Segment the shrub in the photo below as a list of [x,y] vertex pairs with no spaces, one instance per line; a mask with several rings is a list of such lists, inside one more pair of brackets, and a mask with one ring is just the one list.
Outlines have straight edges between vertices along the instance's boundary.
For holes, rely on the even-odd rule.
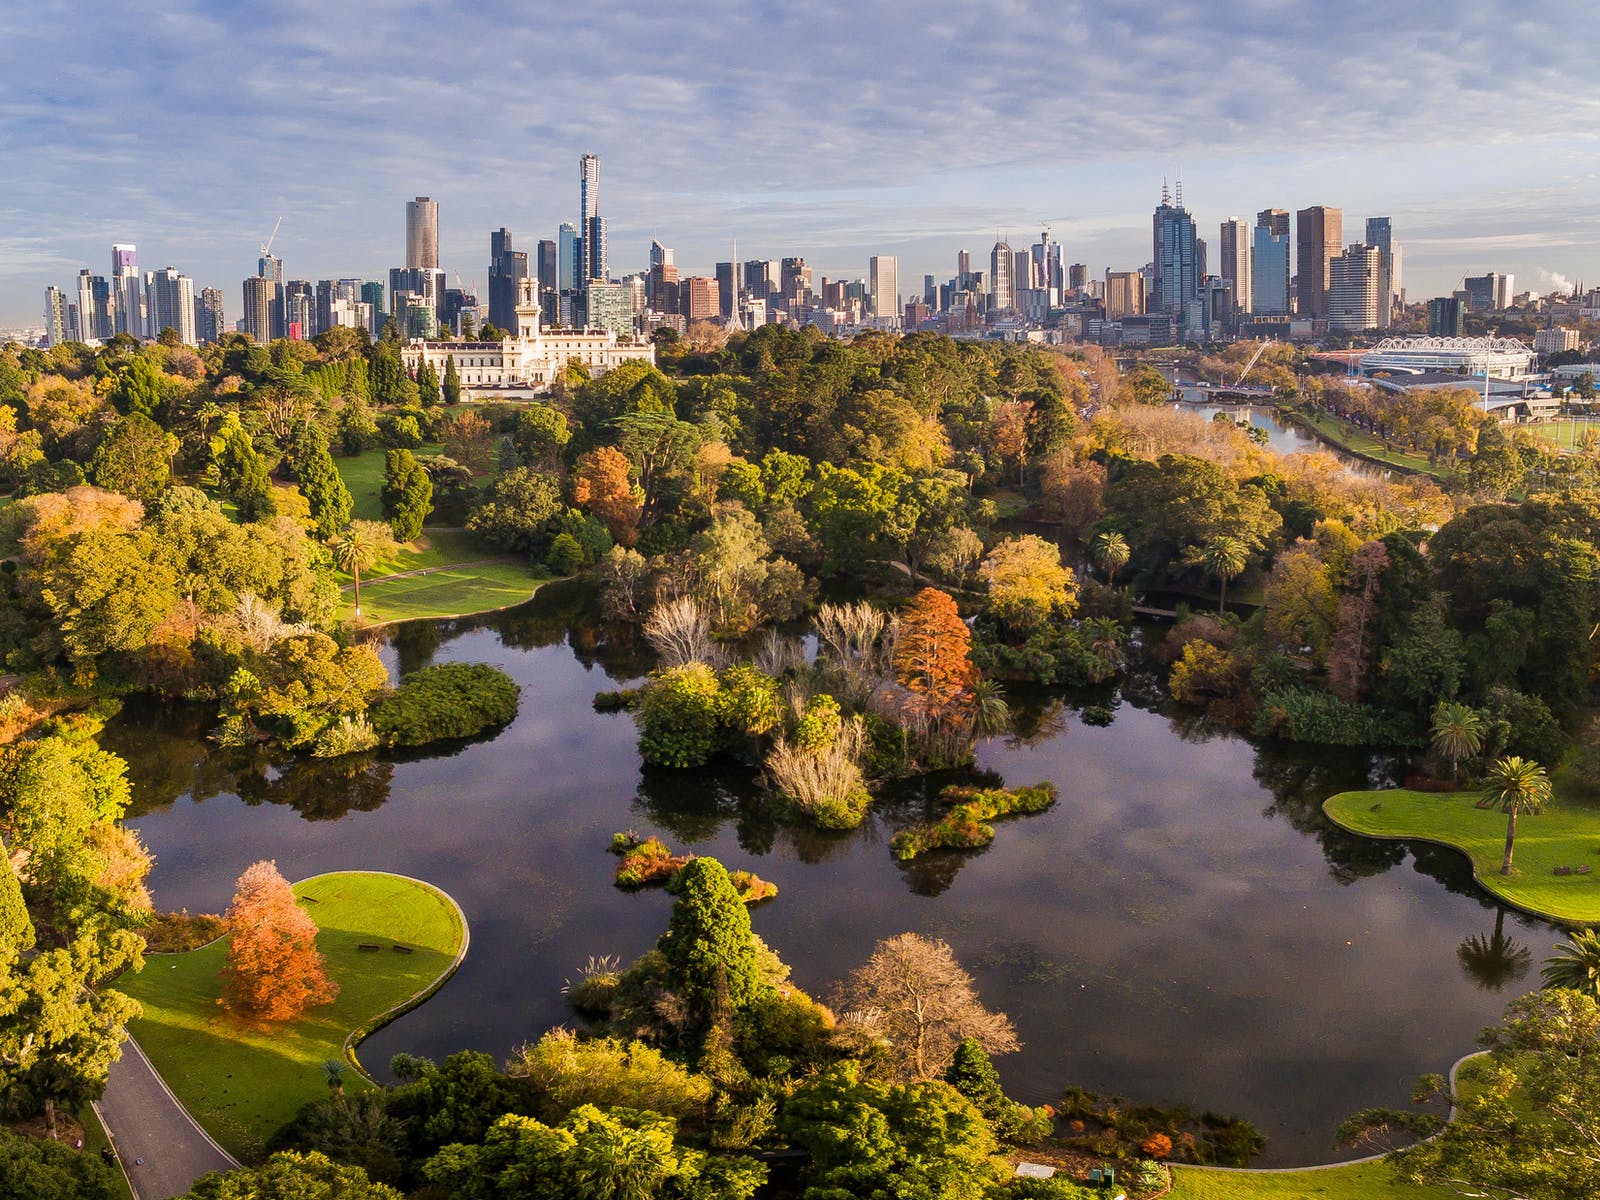
[[184,910],[180,912],[157,914],[137,931],[144,938],[149,952],[177,953],[195,949],[219,938],[229,930],[226,919],[214,914],[191,914]]
[[804,815],[826,829],[850,829],[859,825],[871,800],[860,765],[867,745],[866,729],[859,717],[841,723],[832,739],[814,749],[806,749],[789,739],[779,739],[765,759],[768,778],[772,788],[795,806]]
[[[665,883],[692,859],[693,855],[674,856],[666,845],[652,836],[639,842],[636,838],[633,844],[622,851],[623,856],[616,869],[615,886],[634,889],[657,883]],[[613,851],[617,848],[614,840]]]
[[653,765],[687,769],[703,766],[716,747],[718,730],[718,707],[720,686],[711,669],[699,661],[661,672],[648,686],[637,710],[640,729],[639,748],[645,761]]
[[519,688],[507,673],[488,665],[451,663],[426,667],[403,678],[398,688],[375,704],[370,711],[372,726],[379,740],[386,746],[415,747],[443,740],[467,738],[512,721],[518,710]]
[[907,861],[932,849],[971,849],[989,845],[995,830],[986,822],[1003,816],[1036,814],[1052,806],[1059,795],[1053,784],[1043,783],[1030,788],[1006,789],[986,789],[958,786],[947,787],[940,797],[944,803],[953,806],[948,814],[936,822],[901,831],[891,840],[891,851],[898,860]]
[[374,749],[378,744],[378,737],[364,713],[353,716],[344,716],[323,730],[317,737],[313,745],[312,754],[316,757],[338,757]]
[[748,905],[762,902],[777,896],[778,892],[777,885],[762,879],[751,871],[737,870],[730,873],[730,878],[741,899]]
[[521,1046],[507,1065],[507,1075],[530,1083],[535,1096],[536,1115],[547,1121],[557,1121],[584,1103],[606,1108],[623,1107],[665,1114],[679,1120],[703,1120],[713,1093],[710,1081],[681,1067],[644,1043],[607,1037],[584,1041],[567,1029],[557,1029],[545,1034],[538,1042]]
[[1347,746],[1387,746],[1413,744],[1419,739],[1409,734],[1388,714],[1363,704],[1348,702],[1328,693],[1301,688],[1285,688],[1266,693],[1261,699],[1254,730],[1257,735],[1288,741]]
[[583,567],[585,559],[583,548],[571,534],[563,532],[554,538],[546,559],[546,566],[557,576],[566,576],[575,574]]

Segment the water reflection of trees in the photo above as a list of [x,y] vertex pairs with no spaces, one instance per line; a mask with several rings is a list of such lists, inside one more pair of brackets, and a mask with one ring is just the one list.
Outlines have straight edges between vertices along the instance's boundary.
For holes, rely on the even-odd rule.
[[1483,991],[1499,991],[1524,977],[1531,967],[1531,951],[1504,933],[1505,906],[1496,906],[1496,921],[1492,932],[1488,935],[1474,934],[1463,940],[1457,947],[1458,960],[1464,972]]
[[352,811],[371,812],[388,801],[395,765],[368,753],[329,759],[297,759],[277,769],[252,763],[252,769],[241,771],[233,788],[242,801],[253,806],[263,803],[288,806],[308,821],[337,820]]
[[1346,832],[1329,821],[1321,809],[1324,800],[1335,793],[1367,787],[1373,769],[1370,755],[1298,745],[1292,746],[1266,745],[1256,748],[1253,776],[1274,798],[1263,814],[1284,818],[1296,830],[1317,840],[1333,878],[1342,884],[1381,874],[1405,861],[1405,844],[1368,838]]

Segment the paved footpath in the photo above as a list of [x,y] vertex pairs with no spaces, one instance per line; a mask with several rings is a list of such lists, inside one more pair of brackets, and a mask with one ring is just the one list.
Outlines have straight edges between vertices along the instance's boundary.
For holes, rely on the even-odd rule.
[[164,1200],[187,1193],[196,1179],[206,1173],[237,1168],[240,1164],[211,1140],[167,1088],[131,1035],[123,1046],[122,1058],[111,1066],[105,1094],[96,1107],[135,1193],[135,1200]]

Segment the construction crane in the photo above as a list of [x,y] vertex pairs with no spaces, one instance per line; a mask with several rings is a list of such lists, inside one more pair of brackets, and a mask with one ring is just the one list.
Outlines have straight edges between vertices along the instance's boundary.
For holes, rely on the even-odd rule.
[[1238,388],[1242,386],[1251,369],[1255,366],[1267,346],[1273,343],[1276,339],[1268,338],[1259,344],[1244,368],[1233,388]]
[[260,247],[260,254],[263,259],[267,258],[270,252],[270,248],[274,241],[281,225],[283,217],[279,215],[269,238]]

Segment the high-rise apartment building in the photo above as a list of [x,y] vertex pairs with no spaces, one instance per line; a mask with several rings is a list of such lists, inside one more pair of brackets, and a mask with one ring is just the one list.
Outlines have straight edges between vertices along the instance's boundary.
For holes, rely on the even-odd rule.
[[991,252],[990,265],[989,312],[994,313],[1008,313],[1014,311],[1016,306],[1015,259],[1013,249],[1005,241],[997,241]]
[[389,314],[384,305],[384,284],[380,281],[362,281],[360,285],[360,298],[362,303],[368,306],[371,316],[369,331],[374,337],[378,337]]
[[1300,316],[1328,317],[1329,268],[1342,243],[1342,209],[1314,206],[1296,212],[1296,294]]
[[147,337],[144,310],[143,279],[138,269],[136,245],[132,244],[114,244],[112,248],[113,270],[112,281],[115,333],[128,333],[136,337]]
[[87,268],[80,270],[77,281],[77,301],[78,327],[76,333],[78,340],[88,344],[110,338],[114,332],[114,307],[112,287],[105,277],[92,275]]
[[1427,304],[1427,328],[1429,337],[1462,337],[1465,332],[1465,305],[1462,300],[1454,297],[1442,297],[1429,300]]
[[245,279],[243,283],[243,331],[255,341],[264,344],[273,340],[275,325],[281,318],[282,307],[278,281],[269,277],[258,276]]
[[64,295],[58,287],[52,285],[45,288],[44,320],[45,346],[56,346],[65,343],[70,337],[68,322],[68,303]]
[[587,153],[580,157],[580,211],[576,231],[576,260],[573,271],[573,286],[581,291],[589,279],[598,277],[593,270],[595,255],[588,243],[591,222],[599,216],[598,200],[600,175],[600,160],[598,155]]
[[692,276],[682,280],[679,285],[679,310],[689,323],[717,320],[720,315],[719,289],[716,278],[701,276]]
[[147,301],[150,328],[156,336],[171,328],[178,336],[183,345],[198,346],[195,316],[193,280],[170,266],[151,275]]
[[427,197],[418,197],[406,204],[406,268],[411,269],[436,269],[439,265],[439,235],[437,203]]
[[585,286],[590,281],[609,281],[609,268],[605,217],[597,215],[588,219],[583,238],[584,253],[586,261],[586,271]]
[[580,260],[581,256],[581,238],[577,227],[570,223],[562,223],[558,230],[558,264],[561,281],[561,290],[581,288],[583,272],[583,264]]
[[1219,242],[1220,258],[1218,274],[1232,285],[1231,297],[1235,312],[1252,312],[1252,229],[1245,220],[1230,218],[1221,223]]
[[1365,244],[1377,248],[1380,255],[1379,306],[1377,328],[1387,328],[1391,325],[1394,308],[1401,291],[1400,268],[1400,247],[1393,241],[1391,217],[1369,217],[1365,226]]
[[208,287],[202,290],[196,303],[195,322],[197,341],[204,345],[218,341],[226,329],[223,296],[219,289]]
[[1153,214],[1153,258],[1154,276],[1148,306],[1151,311],[1167,312],[1181,318],[1190,302],[1198,298],[1202,271],[1194,219],[1182,205],[1181,183],[1176,198],[1172,198],[1164,184],[1161,199]]
[[540,290],[560,290],[557,241],[550,239],[542,239],[538,242],[537,253],[537,279]]
[[1287,316],[1290,312],[1290,239],[1288,233],[1274,233],[1270,225],[1258,224],[1252,232],[1251,267],[1251,313],[1262,316]]
[[1105,296],[1106,316],[1108,320],[1119,320],[1126,316],[1141,315],[1146,311],[1145,277],[1142,271],[1116,272],[1108,270],[1105,275]]
[[898,261],[896,256],[878,256],[869,257],[869,270],[868,293],[870,300],[872,321],[881,328],[897,328],[901,318],[897,273]]
[[1074,292],[1080,292],[1087,288],[1088,280],[1087,265],[1082,263],[1075,263],[1070,266],[1068,273],[1068,289]]
[[1327,316],[1330,329],[1340,332],[1360,332],[1378,327],[1381,298],[1382,254],[1377,247],[1354,243],[1330,261],[1327,300]]

